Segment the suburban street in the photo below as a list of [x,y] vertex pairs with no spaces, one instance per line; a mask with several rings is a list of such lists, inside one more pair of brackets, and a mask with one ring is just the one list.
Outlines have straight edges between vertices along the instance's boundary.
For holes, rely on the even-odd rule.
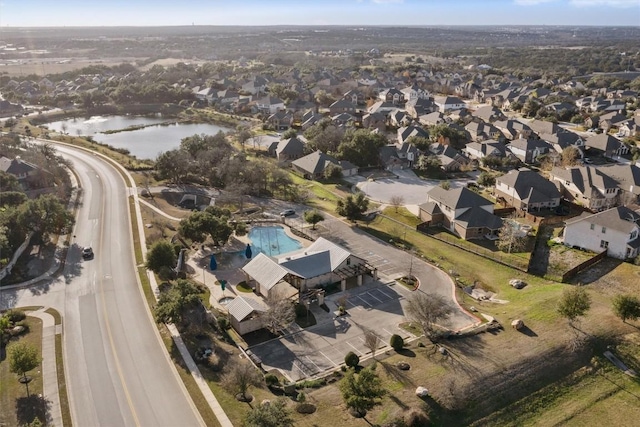
[[[189,426],[202,425],[202,421],[167,355],[139,288],[134,265],[132,237],[128,209],[128,190],[117,171],[95,155],[69,147],[57,146],[60,154],[72,161],[82,188],[74,234],[62,275],[50,282],[27,289],[2,291],[0,295],[0,308],[34,305],[52,306],[63,314],[65,370],[73,423],[78,426]],[[82,260],[81,251],[83,246],[92,246],[96,256],[92,260]]]

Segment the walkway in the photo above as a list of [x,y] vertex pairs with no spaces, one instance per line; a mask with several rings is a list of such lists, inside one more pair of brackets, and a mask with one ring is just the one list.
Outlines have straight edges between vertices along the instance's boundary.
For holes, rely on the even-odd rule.
[[55,325],[55,320],[53,316],[43,310],[47,308],[42,308],[39,310],[26,313],[30,316],[39,318],[42,322],[42,366],[43,394],[49,404],[48,407],[46,425],[57,426],[63,426],[58,384],[56,354],[55,347],[55,335],[62,333],[61,325]]

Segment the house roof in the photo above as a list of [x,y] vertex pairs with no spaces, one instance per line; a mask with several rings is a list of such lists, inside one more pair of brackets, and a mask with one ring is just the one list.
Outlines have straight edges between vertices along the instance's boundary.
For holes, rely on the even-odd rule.
[[17,157],[14,159],[10,159],[4,156],[0,156],[0,170],[10,174],[15,175],[27,174],[32,171],[38,169],[36,166]]
[[545,148],[549,149],[550,147],[549,143],[541,139],[523,138],[519,138],[512,141],[509,145],[509,147],[517,148],[525,151],[529,151],[533,150],[537,148]]
[[482,206],[493,206],[493,202],[486,199],[465,187],[447,190],[441,187],[436,186],[427,193],[430,201],[440,202],[444,205],[453,209],[468,208]]
[[512,188],[514,188],[520,200],[529,203],[537,203],[547,201],[551,199],[557,199],[561,197],[560,193],[556,186],[536,172],[525,168],[518,170],[511,170],[506,174],[496,179],[496,183],[503,183]]
[[614,151],[618,149],[622,144],[619,140],[609,134],[603,133],[601,134],[595,135],[588,138],[585,143],[586,146],[592,148],[606,152]]
[[440,214],[443,212],[435,202],[427,202],[420,205],[419,206],[420,210],[424,211],[432,215],[436,214]]
[[319,276],[328,273],[332,271],[330,250],[326,250],[318,252],[311,252],[307,249],[301,257],[287,257],[280,265],[293,272],[298,276],[307,279]]
[[619,187],[624,191],[639,195],[640,195],[640,167],[634,165],[617,164],[613,165],[603,166],[598,169],[606,175],[612,178],[619,183]]
[[259,301],[253,298],[245,298],[240,296],[233,299],[232,301],[228,303],[227,308],[229,315],[234,318],[238,321],[242,321],[248,317],[255,312],[267,312],[267,307]]
[[337,160],[331,156],[330,156],[318,150],[313,153],[293,161],[292,164],[308,173],[315,175],[323,173],[323,172],[329,164],[339,164]]
[[566,221],[567,226],[584,221],[589,223],[619,231],[623,233],[629,233],[637,227],[640,227],[640,214],[624,206],[619,206],[600,212],[593,214],[582,215],[574,219]]
[[288,139],[282,140],[277,144],[276,152],[278,155],[283,154],[295,155],[302,154],[304,150],[305,144],[297,138],[293,137]]
[[275,286],[278,282],[284,278],[289,271],[280,265],[273,259],[262,253],[260,253],[241,269],[259,283],[262,288],[268,291]]
[[479,228],[484,227],[493,230],[500,229],[503,222],[501,218],[479,207],[473,207],[460,215],[454,220],[464,228]]
[[601,189],[614,188],[618,187],[618,182],[606,174],[600,169],[588,166],[578,166],[565,169],[558,167],[554,167],[550,174],[563,180],[571,182],[585,195],[586,191],[594,187]]

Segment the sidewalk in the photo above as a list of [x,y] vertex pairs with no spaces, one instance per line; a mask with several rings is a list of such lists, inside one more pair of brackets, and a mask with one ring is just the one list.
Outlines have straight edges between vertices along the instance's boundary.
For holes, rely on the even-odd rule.
[[46,425],[57,426],[63,427],[58,384],[56,354],[55,347],[55,335],[62,332],[57,330],[58,329],[53,316],[43,311],[47,308],[41,308],[40,310],[26,313],[30,316],[36,317],[42,320],[42,366],[43,394],[49,403],[47,415]]

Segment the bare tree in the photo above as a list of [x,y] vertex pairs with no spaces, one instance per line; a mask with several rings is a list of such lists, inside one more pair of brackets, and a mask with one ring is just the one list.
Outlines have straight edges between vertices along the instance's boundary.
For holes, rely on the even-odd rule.
[[238,399],[246,402],[251,400],[247,394],[250,387],[256,387],[262,384],[262,376],[251,363],[245,361],[237,364],[232,367],[223,378],[222,382],[227,389],[238,394]]
[[271,291],[267,299],[268,309],[260,315],[264,327],[272,333],[277,335],[292,324],[295,320],[296,316],[294,306],[290,300],[283,297],[281,293],[275,292],[272,295]]
[[394,207],[396,213],[398,212],[398,208],[404,205],[405,200],[403,196],[401,195],[394,195],[396,196],[392,196],[390,200],[390,204]]
[[374,358],[380,342],[380,338],[375,332],[368,328],[364,328],[364,343],[365,347],[371,351],[372,358]]
[[526,235],[522,236],[522,231],[518,228],[518,224],[514,221],[510,220],[505,220],[503,225],[499,232],[497,245],[500,250],[510,253],[513,251],[518,252],[525,248],[526,242]]
[[451,314],[453,310],[447,301],[441,296],[436,294],[428,295],[422,292],[415,292],[413,296],[408,299],[407,310],[408,317],[413,321],[417,322],[421,327],[426,337],[435,342],[437,338],[437,323],[447,320]]

